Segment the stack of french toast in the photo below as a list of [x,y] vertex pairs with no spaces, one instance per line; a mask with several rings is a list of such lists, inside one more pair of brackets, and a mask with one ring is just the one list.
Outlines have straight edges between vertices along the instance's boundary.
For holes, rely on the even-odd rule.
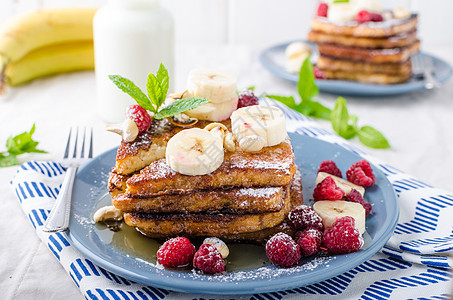
[[383,10],[380,4],[371,0],[353,0],[349,1],[336,1],[320,2],[317,15],[312,21],[311,30],[308,35],[308,40],[316,44],[319,52],[319,57],[316,64],[323,79],[328,79],[350,80],[374,84],[394,84],[406,82],[412,74],[411,56],[419,50],[420,42],[417,38],[417,15],[402,8],[392,10]]
[[[292,146],[286,131],[284,114],[276,107],[258,105],[247,106],[237,109],[236,80],[226,73],[209,70],[197,70],[189,76],[190,94],[199,97],[205,97],[211,100],[208,104],[222,105],[221,100],[235,101],[236,105],[223,105],[229,110],[221,113],[216,109],[199,107],[196,119],[191,112],[186,112],[182,118],[152,119],[149,129],[141,133],[131,142],[122,141],[117,152],[116,163],[110,175],[108,186],[113,199],[113,205],[124,213],[124,219],[127,225],[135,227],[141,233],[151,238],[164,239],[177,236],[196,237],[219,237],[226,241],[241,241],[261,243],[277,232],[291,233],[291,228],[286,223],[286,218],[291,209],[303,203],[301,176],[295,164]],[[184,93],[170,95],[168,99],[170,103]]]

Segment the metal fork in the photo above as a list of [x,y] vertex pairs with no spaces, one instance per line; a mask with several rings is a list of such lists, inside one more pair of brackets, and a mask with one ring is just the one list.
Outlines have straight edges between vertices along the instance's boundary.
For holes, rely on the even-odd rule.
[[[79,137],[79,129],[77,126],[75,129],[74,145],[73,152],[71,156],[69,154],[71,142],[71,136],[75,128],[71,128],[69,134],[62,163],[63,167],[67,168],[63,183],[53,208],[43,227],[43,231],[48,232],[57,232],[66,230],[69,226],[70,209],[73,185],[77,170],[80,165],[92,157],[93,153],[93,129],[87,130],[86,127],[83,131],[83,138],[80,152],[80,156],[77,156],[77,152]],[[89,143],[88,154],[85,151],[86,141]]]
[[412,59],[413,69],[413,73],[417,76],[422,76],[424,80],[424,84],[426,89],[432,89],[436,87],[440,87],[440,84],[434,76],[434,69],[432,59],[428,56],[420,53],[413,56]]

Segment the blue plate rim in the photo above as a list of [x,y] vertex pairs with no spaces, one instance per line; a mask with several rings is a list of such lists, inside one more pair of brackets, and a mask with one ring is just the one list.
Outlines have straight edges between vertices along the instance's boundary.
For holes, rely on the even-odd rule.
[[[170,270],[160,269],[160,271],[171,277],[145,277],[105,259],[100,255],[90,250],[75,236],[71,233],[72,221],[69,230],[65,233],[73,246],[87,258],[90,259],[99,266],[113,273],[136,282],[174,291],[178,292],[204,294],[221,295],[234,295],[264,293],[290,289],[313,284],[336,276],[346,272],[369,259],[381,249],[392,235],[397,223],[399,215],[399,207],[393,187],[381,170],[372,164],[373,169],[385,180],[386,192],[393,196],[392,201],[385,206],[387,212],[394,212],[387,217],[382,228],[383,233],[368,247],[362,251],[351,254],[358,255],[359,259],[351,259],[345,264],[330,266],[328,278],[324,274],[320,272],[313,274],[308,281],[305,277],[302,285],[300,282],[297,275],[291,276],[292,280],[288,281],[288,277],[284,276],[281,278],[266,279],[254,281],[228,282],[196,281],[190,278],[180,278],[171,273],[178,273]],[[310,137],[294,133],[288,133],[293,141],[293,136],[310,139],[352,154],[359,157],[360,156],[338,145]],[[117,148],[113,148],[99,155],[89,163],[79,169],[79,173],[90,168],[91,165],[116,149]]]
[[[355,96],[369,96],[373,97],[384,96],[391,96],[408,93],[421,90],[427,90],[424,86],[423,80],[412,81],[405,83],[389,85],[370,84],[343,80],[322,80],[316,79],[315,81],[320,91],[330,93]],[[291,42],[303,42],[312,44],[302,39],[297,39],[267,47],[259,53],[259,60],[262,66],[276,76],[292,82],[297,83],[299,75],[290,73],[284,70],[284,66],[274,67],[273,64],[267,63],[270,59],[268,54],[274,51],[286,48]],[[430,57],[434,60],[448,68],[448,71],[445,76],[439,77],[435,76],[441,84],[444,83],[452,77],[453,73],[453,67],[444,60],[436,56],[430,54],[420,50],[416,55],[425,55]]]

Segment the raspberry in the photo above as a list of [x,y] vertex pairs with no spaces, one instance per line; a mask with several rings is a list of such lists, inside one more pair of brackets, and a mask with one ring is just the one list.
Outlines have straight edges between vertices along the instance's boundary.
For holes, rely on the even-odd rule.
[[281,267],[291,267],[297,264],[301,258],[301,254],[300,247],[289,235],[282,232],[279,232],[270,238],[266,245],[266,254],[270,261],[275,265]]
[[313,73],[316,79],[326,79],[325,75],[320,68],[316,67],[313,67]]
[[291,226],[296,230],[302,230],[306,228],[311,227],[321,230],[323,230],[323,225],[321,217],[316,213],[314,209],[308,206],[304,205],[300,205],[293,209],[288,215],[288,220]]
[[323,239],[322,243],[331,253],[336,254],[342,254],[354,252],[358,250],[363,246],[364,242],[363,238],[355,225],[355,220],[351,217],[347,216],[337,219],[332,227],[325,230],[323,235]]
[[342,178],[342,174],[341,172],[335,163],[336,162],[334,162],[330,160],[326,160],[322,162],[321,163],[319,167],[318,172],[318,173],[321,172],[329,173],[329,174]]
[[317,16],[323,17],[327,17],[328,5],[325,3],[321,3],[318,5],[317,12]]
[[366,213],[366,216],[368,216],[372,209],[372,208],[371,204],[364,200],[364,199],[360,193],[357,190],[353,189],[352,189],[346,196],[345,200],[347,201],[360,203],[364,208]]
[[305,230],[297,232],[295,240],[300,247],[302,255],[306,257],[316,254],[320,249],[322,238],[323,232],[315,228],[306,228]]
[[259,100],[258,98],[251,89],[245,89],[247,90],[243,90],[238,96],[238,104],[237,108],[245,107],[248,106],[257,105],[259,104]]
[[375,182],[375,176],[371,167],[369,163],[365,160],[361,160],[349,166],[351,167],[346,171],[347,179],[347,180],[355,184],[359,185],[363,187],[367,187],[373,185]]
[[126,118],[133,120],[136,124],[139,130],[139,134],[145,131],[150,127],[151,123],[151,118],[147,111],[139,105],[131,105],[127,108],[126,113]]
[[371,15],[368,11],[364,10],[362,10],[358,12],[355,18],[358,23],[363,23],[372,21]]
[[188,265],[192,260],[194,256],[195,252],[195,248],[186,237],[177,237],[169,240],[164,243],[159,249],[157,253],[157,258],[159,263],[167,267],[179,267]]
[[382,22],[383,20],[383,16],[381,14],[375,13],[370,13],[372,23],[373,22]]
[[215,246],[208,244],[202,244],[198,250],[195,254],[193,260],[193,266],[198,269],[208,274],[215,274],[225,272],[226,266],[222,256]]
[[313,197],[315,201],[324,200],[339,200],[343,198],[345,194],[343,190],[338,187],[332,177],[328,176],[318,184],[314,190]]

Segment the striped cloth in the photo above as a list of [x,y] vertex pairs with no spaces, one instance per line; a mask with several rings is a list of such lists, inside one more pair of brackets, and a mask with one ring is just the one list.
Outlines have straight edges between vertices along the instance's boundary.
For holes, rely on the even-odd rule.
[[279,107],[286,113],[288,131],[321,139],[325,141],[337,144],[363,157],[381,169],[393,185],[397,195],[400,208],[400,219],[393,235],[384,248],[369,260],[343,274],[319,283],[290,290],[261,294],[223,297],[178,293],[132,282],[98,267],[72,247],[65,233],[45,233],[41,229],[59,192],[65,171],[60,164],[52,162],[29,162],[22,165],[11,183],[25,213],[41,239],[59,261],[87,299],[253,299],[299,299],[304,295],[321,299],[330,299],[334,296],[340,299],[446,299],[451,289],[450,279],[453,262],[451,255],[453,247],[453,217],[453,194],[428,185],[372,157],[357,147],[349,143],[332,132],[322,128],[312,120],[277,103],[271,103]]

